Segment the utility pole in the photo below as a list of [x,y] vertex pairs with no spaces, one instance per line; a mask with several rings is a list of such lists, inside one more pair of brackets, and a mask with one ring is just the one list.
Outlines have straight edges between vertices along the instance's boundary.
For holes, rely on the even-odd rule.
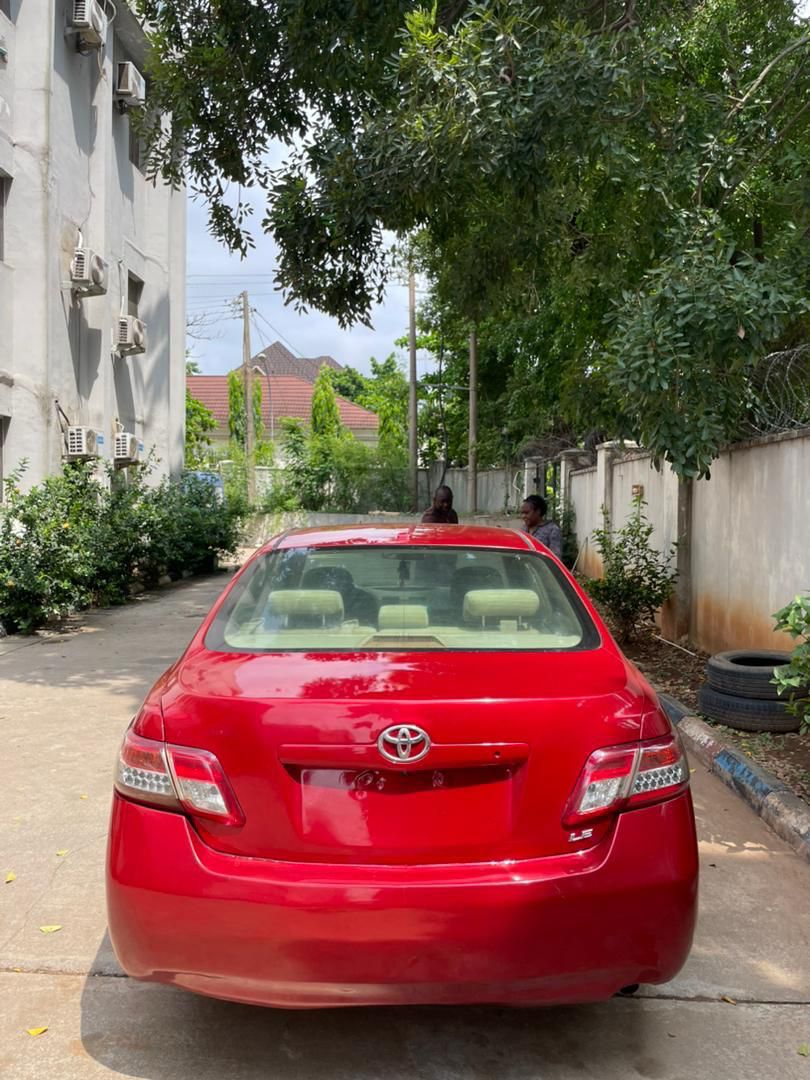
[[241,293],[243,317],[243,375],[246,409],[246,433],[245,448],[248,501],[251,507],[255,504],[255,482],[254,449],[255,440],[253,406],[250,330],[248,294],[246,290]]
[[415,276],[412,270],[409,276],[409,391],[408,414],[408,440],[411,499],[413,512],[417,512],[419,508],[418,473],[417,397],[416,337]]
[[468,455],[468,513],[473,514],[477,513],[477,389],[478,355],[477,334],[474,328],[469,336],[469,421],[468,430],[469,434]]

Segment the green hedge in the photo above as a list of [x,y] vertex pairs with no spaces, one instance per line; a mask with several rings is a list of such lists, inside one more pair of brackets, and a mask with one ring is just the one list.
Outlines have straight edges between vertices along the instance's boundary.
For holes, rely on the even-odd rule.
[[29,633],[48,621],[94,605],[122,604],[129,599],[134,581],[149,587],[166,574],[175,577],[212,568],[218,555],[233,552],[239,540],[243,509],[221,501],[213,487],[193,475],[149,487],[146,481],[152,465],[139,468],[126,482],[112,471],[106,484],[98,480],[90,463],[65,464],[63,471],[24,493],[19,486],[21,470],[5,480],[6,504],[0,508],[0,626],[8,633]]

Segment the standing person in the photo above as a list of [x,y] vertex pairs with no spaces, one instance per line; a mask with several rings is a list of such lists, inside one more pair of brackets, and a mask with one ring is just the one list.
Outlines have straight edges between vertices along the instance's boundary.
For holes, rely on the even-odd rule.
[[453,492],[447,485],[442,485],[435,490],[431,507],[424,512],[421,519],[421,523],[444,524],[459,524],[457,512],[453,508]]
[[554,522],[546,521],[547,505],[546,500],[541,496],[533,494],[526,497],[522,505],[521,511],[526,531],[544,544],[557,558],[562,559],[562,537],[560,527]]

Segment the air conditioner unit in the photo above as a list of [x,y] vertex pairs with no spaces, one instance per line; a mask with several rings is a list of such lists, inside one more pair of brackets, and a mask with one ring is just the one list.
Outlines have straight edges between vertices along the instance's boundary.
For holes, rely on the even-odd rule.
[[70,268],[71,285],[74,290],[84,295],[101,295],[107,293],[108,271],[107,263],[98,255],[89,249],[82,247],[75,249]]
[[115,91],[115,95],[122,106],[136,107],[144,104],[146,99],[146,84],[143,76],[132,62],[125,61],[117,63],[117,77]]
[[84,460],[98,456],[98,439],[96,431],[87,427],[79,426],[72,426],[67,428],[67,446],[65,456],[68,460]]
[[68,24],[70,30],[79,34],[86,45],[97,48],[101,47],[106,41],[108,22],[106,13],[98,0],[69,0]]
[[146,349],[146,326],[142,321],[133,316],[120,316],[117,321],[116,349],[121,355],[128,354],[144,353]]
[[120,432],[115,435],[113,460],[117,464],[130,464],[139,461],[139,441],[136,435],[125,432]]

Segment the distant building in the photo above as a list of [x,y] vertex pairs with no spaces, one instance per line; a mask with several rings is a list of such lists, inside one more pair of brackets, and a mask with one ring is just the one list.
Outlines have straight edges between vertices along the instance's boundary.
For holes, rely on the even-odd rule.
[[26,486],[57,470],[68,446],[66,427],[76,428],[70,446],[112,459],[118,432],[132,434],[117,445],[156,450],[160,473],[179,473],[183,464],[185,316],[185,192],[147,180],[128,108],[144,96],[148,106],[149,86],[143,81],[147,44],[140,25],[125,4],[0,0],[0,477],[27,459]]
[[[262,410],[265,432],[273,441],[279,437],[281,420],[286,417],[294,418],[305,424],[310,424],[314,382],[294,375],[280,374],[263,375],[254,369],[254,378],[262,388]],[[185,380],[189,392],[212,412],[218,425],[211,437],[213,443],[227,442],[229,437],[228,375],[188,375]],[[370,445],[376,445],[378,436],[378,415],[337,395],[337,401],[341,422],[358,440]]]
[[326,365],[335,370],[342,370],[342,366],[332,356],[321,356],[314,358],[298,358],[280,342],[276,341],[253,357],[253,366],[265,375],[278,376],[292,375],[314,383],[322,366]]

